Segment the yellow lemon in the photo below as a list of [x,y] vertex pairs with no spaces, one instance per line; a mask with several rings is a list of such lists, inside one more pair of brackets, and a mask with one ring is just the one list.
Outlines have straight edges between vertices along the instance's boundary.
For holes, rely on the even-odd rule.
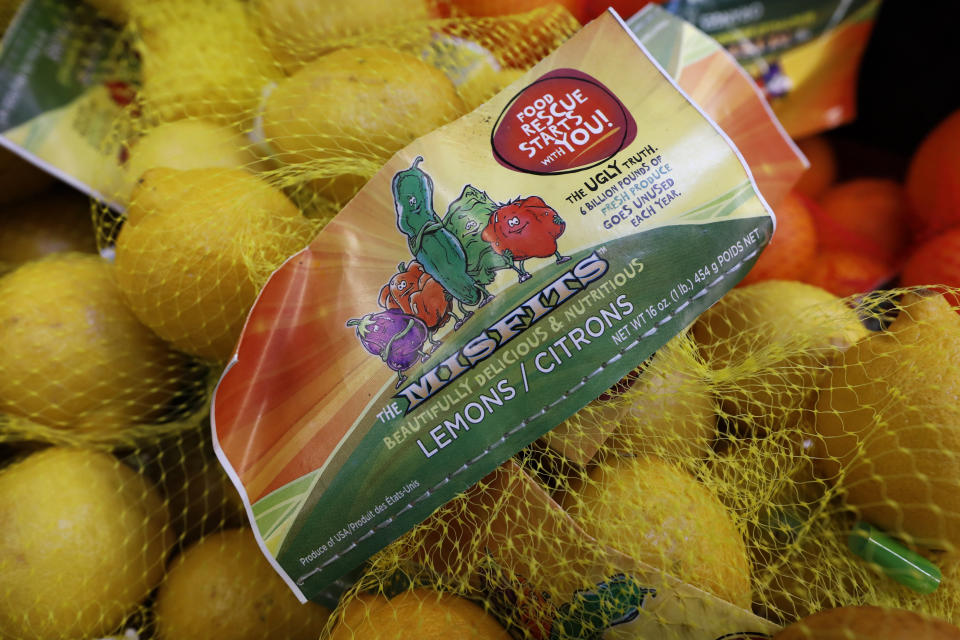
[[346,200],[393,154],[417,138],[464,113],[464,106],[453,85],[443,72],[412,55],[383,47],[362,47],[335,51],[316,59],[276,86],[267,98],[262,115],[262,126],[267,141],[276,151],[278,160],[290,164],[308,163],[320,176],[314,185],[342,203]]
[[810,411],[816,399],[816,378],[825,365],[841,357],[845,349],[870,332],[859,322],[856,313],[839,298],[818,287],[794,281],[769,280],[732,290],[698,319],[693,328],[693,334],[707,363],[712,370],[723,413],[746,431],[760,433],[796,426]]
[[285,259],[308,244],[313,227],[283,193],[248,172],[238,169],[195,169],[191,170],[151,169],[142,176],[133,192],[127,219],[116,240],[117,282],[136,316],[160,336],[182,351],[219,362],[228,359],[235,345],[250,307],[267,276]]
[[432,13],[426,0],[369,0],[359,3],[342,0],[334,0],[321,3],[302,0],[261,0],[258,4],[258,17],[264,41],[276,60],[289,71],[293,71],[325,52],[362,41],[364,35],[377,30],[396,30],[406,23],[426,20]]
[[126,306],[115,279],[115,267],[97,255],[66,253],[27,263],[0,279],[0,406],[1,410],[55,427],[111,439],[133,424],[151,422],[170,409],[168,405],[178,391],[187,360],[172,350],[137,320]]
[[352,611],[347,611],[333,630],[329,640],[349,640],[355,638],[371,640],[509,640],[510,636],[502,626],[479,605],[467,599],[425,588],[417,588],[399,594],[388,600],[381,596],[365,597]]
[[646,452],[669,458],[703,457],[708,453],[716,432],[717,412],[716,403],[709,382],[709,370],[702,360],[690,335],[685,333],[677,336],[656,352],[630,389],[623,394],[623,401],[629,406],[608,446],[631,453]]
[[589,480],[575,493],[564,494],[563,505],[586,532],[600,542],[741,607],[749,608],[751,603],[750,567],[747,552],[741,535],[727,510],[717,497],[685,471],[656,457],[612,457],[589,471]]
[[475,109],[524,75],[525,71],[520,69],[507,69],[495,70],[491,65],[480,65],[466,80],[457,87],[458,92],[465,104],[468,111]]
[[129,157],[124,168],[125,182],[120,200],[126,202],[137,179],[148,169],[161,167],[182,170],[201,168],[245,168],[253,170],[261,166],[261,162],[246,138],[233,129],[205,119],[189,119],[163,123],[146,131],[129,149]]
[[701,457],[708,453],[716,431],[716,404],[709,383],[709,371],[699,356],[696,345],[687,332],[677,336],[661,348],[645,364],[631,372],[610,389],[542,437],[545,443],[576,464],[587,464],[600,449],[631,453],[647,452],[669,458],[694,456]]
[[817,402],[816,427],[826,451],[818,466],[825,477],[836,480],[843,487],[847,504],[855,507],[862,518],[892,534],[922,546],[953,551],[960,545],[960,422],[960,317],[941,295],[923,297],[911,294],[904,297],[900,314],[888,330],[870,336],[845,353],[843,360],[833,367]]
[[272,637],[290,640],[315,640],[324,628],[330,612],[323,606],[313,603],[302,604],[264,557],[251,532],[245,529],[234,529],[210,535],[190,547],[174,560],[159,589],[154,607],[158,637],[164,640],[205,640],[220,637],[236,640],[259,640]]
[[0,472],[0,638],[66,639],[99,637],[116,629],[163,577],[165,556],[173,541],[164,504],[152,486],[142,477],[108,454],[78,449],[51,448],[32,455]]
[[263,88],[281,74],[259,37],[245,2],[234,0],[188,2],[145,2],[136,9],[136,21],[139,38],[135,45],[141,58],[142,87],[140,97],[146,109],[164,120],[173,120],[189,116],[206,116],[230,125],[246,126],[251,123]]

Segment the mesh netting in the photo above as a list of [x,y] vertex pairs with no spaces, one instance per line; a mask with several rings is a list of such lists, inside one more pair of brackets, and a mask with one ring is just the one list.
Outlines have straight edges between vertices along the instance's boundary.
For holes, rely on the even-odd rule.
[[[328,603],[301,605],[265,560],[246,524],[243,504],[214,456],[206,410],[214,383],[233,348],[248,310],[270,272],[311,238],[395,150],[478,105],[575,31],[577,23],[558,7],[498,18],[469,18],[443,3],[392,1],[389,21],[376,2],[318,9],[309,3],[158,1],[93,3],[124,30],[130,59],[117,68],[140,67],[126,106],[104,139],[106,204],[85,215],[49,223],[71,228],[64,243],[0,255],[0,498],[0,638],[95,638],[110,635],[145,638],[583,638],[612,637],[710,638],[731,607],[748,610],[778,626],[826,609],[872,605],[886,609],[844,609],[823,623],[814,618],[791,637],[821,637],[818,624],[845,631],[845,637],[877,637],[876,627],[940,629],[928,616],[959,623],[957,577],[960,357],[960,316],[942,298],[902,289],[844,301],[799,282],[770,282],[737,289],[610,391],[375,556]],[[16,219],[42,220],[34,201],[21,200]],[[2,234],[22,249],[26,233],[5,220]],[[914,570],[889,561],[889,549],[913,560]],[[655,600],[664,589],[681,594],[668,608]],[[944,578],[933,594],[923,572]]]

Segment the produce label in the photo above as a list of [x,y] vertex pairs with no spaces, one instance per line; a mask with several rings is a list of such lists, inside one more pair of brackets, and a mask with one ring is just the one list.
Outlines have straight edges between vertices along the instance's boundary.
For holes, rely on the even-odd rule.
[[306,249],[291,257],[270,279],[250,314],[236,352],[214,395],[213,416],[218,455],[244,497],[261,547],[301,599],[319,598],[329,585],[610,387],[713,304],[747,272],[771,236],[774,221],[741,156],[722,130],[691,102],[612,11],[597,19],[481,108],[419,139],[393,157]]

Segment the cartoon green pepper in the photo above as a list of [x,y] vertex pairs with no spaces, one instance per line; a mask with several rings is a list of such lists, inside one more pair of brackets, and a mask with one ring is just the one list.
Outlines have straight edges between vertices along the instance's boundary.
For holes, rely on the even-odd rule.
[[444,227],[457,237],[464,249],[466,256],[468,272],[479,285],[488,285],[494,280],[496,271],[514,267],[513,262],[508,256],[495,252],[490,243],[480,236],[486,227],[492,214],[500,206],[483,191],[468,184],[457,199],[451,203],[444,218]]
[[411,253],[422,266],[425,272],[432,276],[457,302],[463,317],[455,322],[454,329],[458,328],[473,314],[465,310],[464,305],[474,306],[486,303],[490,297],[487,291],[468,273],[466,256],[463,247],[455,236],[443,227],[443,223],[433,208],[433,187],[432,178],[418,167],[423,158],[418,156],[409,169],[397,172],[393,177],[392,189],[397,216],[397,226],[408,238],[408,246]]

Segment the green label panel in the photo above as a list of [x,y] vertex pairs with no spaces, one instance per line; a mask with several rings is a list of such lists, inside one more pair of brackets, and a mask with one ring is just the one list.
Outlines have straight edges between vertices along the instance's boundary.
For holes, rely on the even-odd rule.
[[[373,403],[385,408],[356,431],[364,434],[329,483],[313,483],[278,553],[278,561],[309,598],[316,596],[339,575],[357,565],[494,468],[606,390],[684,328],[744,276],[773,231],[770,218],[762,217],[662,227],[573,254],[570,261],[539,271],[527,285],[502,293],[498,312],[481,309],[470,325],[498,334],[500,346],[493,352],[484,351],[483,334],[466,345],[446,345],[430,359],[431,370],[411,369],[408,384],[386,392]],[[583,362],[602,363],[585,370]]]

